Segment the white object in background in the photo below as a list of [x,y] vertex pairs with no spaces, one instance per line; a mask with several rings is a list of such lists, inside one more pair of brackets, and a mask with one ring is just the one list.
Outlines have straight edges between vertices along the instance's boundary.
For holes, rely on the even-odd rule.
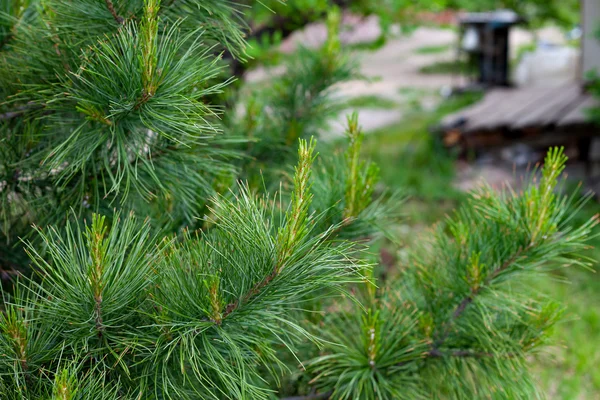
[[575,48],[563,46],[552,46],[544,43],[540,43],[535,51],[525,54],[516,69],[514,79],[515,83],[520,86],[528,85],[545,86],[552,86],[576,80],[577,78],[579,51]]
[[568,32],[567,31],[566,38],[568,40],[578,40],[582,38],[583,32],[582,28],[580,26],[576,26]]
[[461,46],[463,50],[471,52],[477,50],[479,47],[479,36],[477,30],[472,27],[468,27],[463,37],[462,41]]
[[440,90],[440,94],[442,98],[447,99],[452,95],[452,87],[451,87],[448,85],[443,85]]
[[514,73],[513,79],[514,83],[518,86],[526,86],[530,81],[531,60],[532,52],[527,52],[522,56],[520,61],[516,67]]

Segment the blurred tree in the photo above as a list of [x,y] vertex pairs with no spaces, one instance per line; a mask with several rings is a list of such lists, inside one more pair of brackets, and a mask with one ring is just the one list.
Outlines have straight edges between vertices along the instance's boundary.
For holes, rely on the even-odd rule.
[[[322,20],[333,6],[360,16],[376,15],[379,19],[384,32],[378,42],[383,43],[393,23],[400,23],[406,31],[422,20],[422,13],[429,12],[433,13],[451,10],[457,11],[480,12],[502,9],[513,10],[527,21],[529,27],[535,29],[547,23],[556,24],[565,28],[571,28],[580,22],[580,0],[420,0],[416,1],[404,0],[287,0],[270,2],[266,8],[262,2],[246,2],[249,9],[246,19],[250,28],[247,40],[256,48],[275,45],[295,31],[311,23]],[[234,75],[241,76],[250,64],[242,60],[234,60],[233,65]]]

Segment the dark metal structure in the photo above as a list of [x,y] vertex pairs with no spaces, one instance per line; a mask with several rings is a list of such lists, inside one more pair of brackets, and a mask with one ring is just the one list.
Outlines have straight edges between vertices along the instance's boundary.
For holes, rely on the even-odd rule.
[[509,41],[509,34],[511,27],[525,21],[512,11],[495,11],[493,12],[467,13],[459,17],[459,23],[462,33],[461,51],[467,53],[471,63],[477,71],[476,83],[483,86],[510,86]]

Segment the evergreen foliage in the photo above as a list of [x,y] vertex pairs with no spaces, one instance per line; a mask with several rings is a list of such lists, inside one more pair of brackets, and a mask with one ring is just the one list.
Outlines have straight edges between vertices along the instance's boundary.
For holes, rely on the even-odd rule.
[[326,391],[332,390],[333,398],[351,399],[475,398],[541,398],[527,372],[527,356],[537,353],[547,341],[553,324],[559,319],[562,310],[554,301],[532,291],[530,283],[538,275],[559,267],[589,265],[581,254],[598,220],[594,219],[576,227],[569,225],[573,212],[581,205],[572,198],[554,194],[566,158],[558,148],[548,153],[539,181],[532,183],[525,192],[518,194],[509,189],[499,194],[487,186],[471,194],[470,200],[442,225],[436,227],[420,247],[411,252],[410,265],[365,300],[370,306],[367,314],[361,314],[353,307],[344,307],[347,311],[331,316],[321,331],[332,346],[310,363],[317,374],[315,382]]
[[360,156],[363,137],[356,114],[348,117],[347,148],[339,153],[316,139],[339,109],[333,93],[335,84],[359,77],[338,39],[339,10],[328,13],[329,40],[318,50],[302,49],[286,62],[286,74],[248,96],[225,93],[231,81],[221,54],[244,58],[244,4],[226,0],[7,0],[0,11],[0,210],[2,219],[0,263],[6,283],[0,317],[0,397],[10,399],[267,399],[318,390],[313,397],[339,399],[446,398],[530,398],[538,393],[527,376],[527,358],[545,344],[561,308],[531,291],[528,281],[553,267],[586,264],[580,256],[597,220],[580,224],[570,219],[580,204],[554,190],[566,160],[560,149],[551,150],[538,179],[522,193],[496,193],[489,187],[473,194],[470,202],[424,238],[421,248],[414,249],[410,264],[378,283],[368,245],[381,234],[394,238],[389,227],[397,217],[401,198],[378,188],[379,168]]
[[91,0],[74,2],[61,0],[23,2],[10,0],[9,12],[1,16],[9,30],[2,48],[1,76],[5,112],[2,116],[2,181],[8,190],[2,190],[2,201],[12,205],[2,208],[4,233],[12,243],[24,230],[12,228],[20,223],[59,223],[70,208],[82,216],[94,210],[109,214],[119,205],[152,217],[168,232],[191,224],[201,212],[217,181],[233,174],[232,158],[238,153],[227,143],[236,139],[219,135],[218,106],[205,103],[206,98],[222,91],[228,80],[220,78],[219,53],[226,49],[234,53],[243,51],[238,12],[229,2],[183,2],[131,1],[114,3]]
[[[314,144],[301,141],[291,203],[286,213],[277,218],[270,198],[252,196],[244,186],[233,199],[215,198],[213,216],[216,227],[208,233],[187,233],[182,241],[166,239],[158,243],[152,240],[148,223],[139,224],[133,216],[116,219],[111,229],[107,229],[105,218],[95,215],[85,228],[67,225],[62,237],[56,230],[40,233],[47,248],[46,258],[29,247],[41,282],[27,281],[20,290],[31,295],[8,303],[8,316],[2,326],[6,341],[1,351],[7,355],[5,370],[14,369],[4,383],[13,390],[23,390],[26,398],[36,398],[56,388],[46,377],[47,371],[61,371],[59,362],[92,366],[119,386],[114,395],[148,396],[157,392],[170,398],[268,398],[256,366],[265,366],[274,374],[283,368],[274,350],[278,344],[289,346],[301,339],[318,340],[287,316],[286,310],[302,307],[302,302],[325,289],[338,291],[359,278],[357,261],[349,260],[353,245],[349,242],[334,243],[329,240],[330,231],[315,233],[310,225],[317,216],[308,213],[311,200],[309,180]],[[33,310],[33,317],[18,316],[19,309]],[[78,377],[67,371],[68,381]],[[34,355],[34,364],[28,362],[30,354]]]

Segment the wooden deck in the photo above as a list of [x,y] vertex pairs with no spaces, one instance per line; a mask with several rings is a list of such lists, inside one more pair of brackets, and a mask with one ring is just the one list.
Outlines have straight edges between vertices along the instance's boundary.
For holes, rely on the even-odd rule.
[[503,88],[490,90],[480,102],[444,118],[440,126],[446,146],[459,146],[465,149],[475,149],[508,144],[516,141],[537,143],[541,146],[576,144],[578,140],[588,140],[592,137],[600,135],[600,129],[589,122],[586,110],[593,107],[600,107],[600,103],[583,91],[578,83],[554,87],[535,87],[515,89]]

